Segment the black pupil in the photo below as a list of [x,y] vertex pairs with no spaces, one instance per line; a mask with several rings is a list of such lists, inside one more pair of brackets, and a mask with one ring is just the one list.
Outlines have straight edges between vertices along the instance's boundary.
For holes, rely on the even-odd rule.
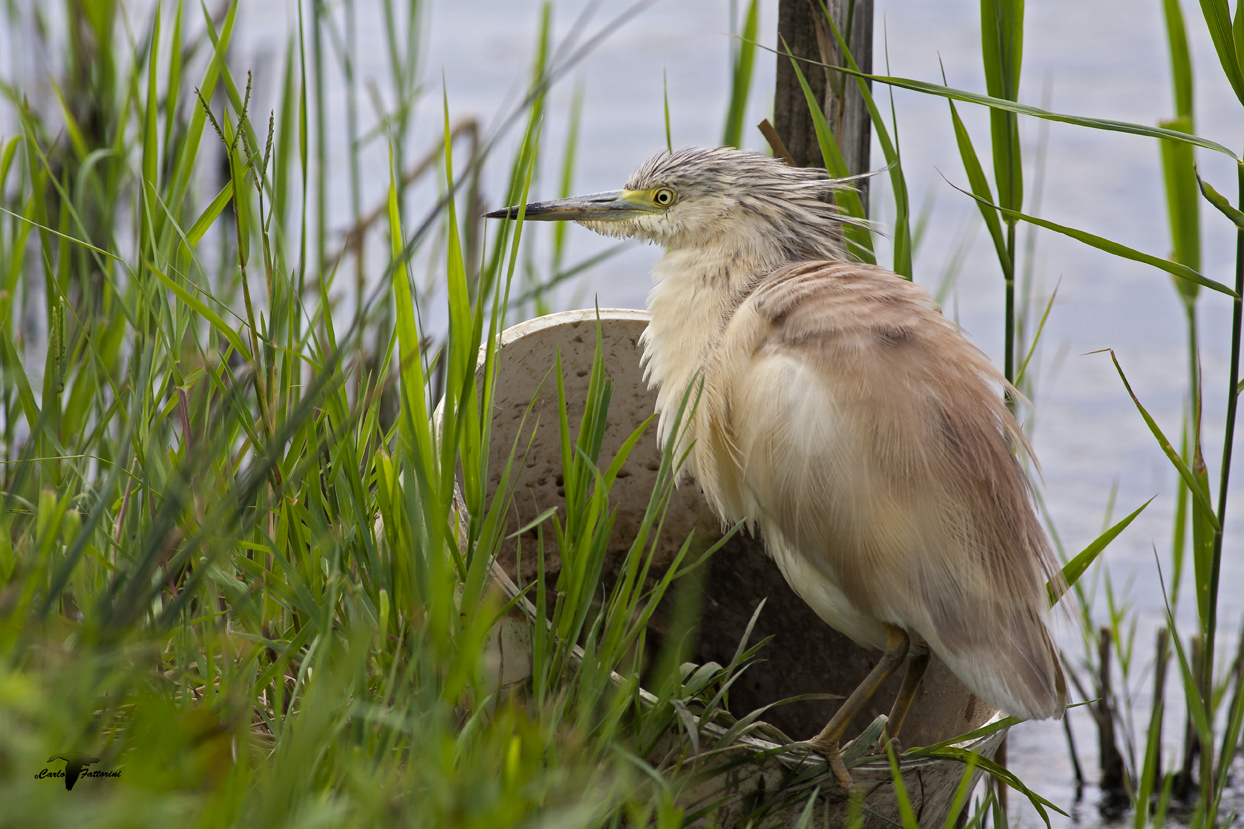
[[668,202],[669,198],[668,192],[662,191],[657,194],[657,199],[659,203],[664,203]]

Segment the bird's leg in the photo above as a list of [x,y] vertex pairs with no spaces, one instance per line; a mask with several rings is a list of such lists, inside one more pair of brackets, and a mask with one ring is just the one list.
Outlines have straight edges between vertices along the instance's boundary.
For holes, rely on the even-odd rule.
[[852,780],[840,756],[840,739],[852,720],[863,708],[881,685],[898,667],[906,657],[909,646],[909,639],[905,631],[895,626],[886,625],[887,637],[882,657],[867,676],[844,702],[819,734],[809,742],[812,748],[825,757],[837,781],[840,795],[845,795],[852,787]]
[[916,691],[929,664],[930,652],[926,643],[913,643],[910,647],[906,669],[901,687],[888,718],[886,733],[894,746],[897,754],[900,750],[897,743],[897,738]]

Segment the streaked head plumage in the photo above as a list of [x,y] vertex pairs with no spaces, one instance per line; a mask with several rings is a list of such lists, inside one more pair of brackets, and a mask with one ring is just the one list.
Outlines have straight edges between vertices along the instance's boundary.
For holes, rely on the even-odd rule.
[[[831,178],[823,169],[794,167],[758,152],[726,148],[689,148],[659,153],[640,165],[630,177],[623,190],[528,205],[525,213],[530,220],[573,220],[603,235],[646,240],[671,249],[707,246],[726,247],[739,243],[768,248],[773,261],[843,259],[842,225],[848,220],[831,201],[833,193],[849,188],[851,184]],[[487,214],[496,218],[517,218],[518,208],[514,207]]]
[[688,148],[657,154],[638,167],[625,184],[626,192],[661,194],[663,190],[673,191],[672,203],[663,212],[637,216],[620,222],[581,222],[593,230],[610,235],[638,237],[673,249],[703,245],[743,233],[749,236],[759,228],[771,241],[791,250],[792,258],[841,259],[841,214],[828,197],[847,186],[829,177],[823,169],[793,167],[761,153],[725,147],[721,148]]

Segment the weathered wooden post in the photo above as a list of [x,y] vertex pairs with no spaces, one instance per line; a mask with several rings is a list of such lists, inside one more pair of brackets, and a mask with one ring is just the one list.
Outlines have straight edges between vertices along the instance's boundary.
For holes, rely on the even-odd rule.
[[[825,19],[820,0],[779,0],[778,45],[775,102],[775,128],[796,166],[822,166],[822,160],[813,122],[803,91],[786,52],[787,46],[794,56],[833,65],[846,65],[833,33]],[[869,114],[854,78],[804,62],[801,68],[836,137],[848,169],[853,175],[869,171],[871,130]],[[873,0],[825,0],[825,5],[861,71],[872,73]],[[858,182],[857,186],[866,211],[868,206],[868,183],[866,179]]]
[[1111,628],[1102,626],[1099,633],[1099,675],[1096,689],[1099,699],[1094,712],[1099,731],[1099,759],[1101,774],[1099,785],[1106,808],[1120,808],[1127,800],[1128,783],[1125,768],[1115,735],[1116,727],[1111,688],[1111,661],[1113,638]]

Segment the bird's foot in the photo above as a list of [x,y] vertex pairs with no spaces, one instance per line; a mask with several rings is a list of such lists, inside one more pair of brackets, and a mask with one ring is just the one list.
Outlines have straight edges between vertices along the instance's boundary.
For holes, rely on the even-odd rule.
[[839,744],[836,740],[831,743],[822,743],[815,740],[809,741],[809,747],[825,759],[834,778],[835,784],[824,791],[831,801],[842,801],[848,798],[853,787],[854,783],[841,756]]

